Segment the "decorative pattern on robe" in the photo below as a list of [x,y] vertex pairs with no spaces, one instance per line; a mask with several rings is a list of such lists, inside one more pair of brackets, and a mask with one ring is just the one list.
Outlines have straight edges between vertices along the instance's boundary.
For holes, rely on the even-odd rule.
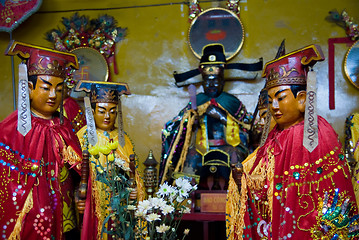
[[65,166],[65,163],[70,162],[76,165],[81,161],[81,152],[79,143],[76,136],[73,132],[69,121],[65,118],[62,126],[60,122],[58,115],[50,120],[43,119],[32,116],[32,128],[28,134],[24,137],[17,130],[17,110],[0,123],[1,132],[0,137],[0,213],[1,239],[63,239],[63,203],[70,205],[70,200],[64,190],[63,186],[60,182],[60,173]]
[[[303,122],[282,131],[276,126],[270,133],[263,147],[259,148],[244,164],[244,173],[242,177],[240,194],[233,180],[231,182],[228,194],[227,211],[227,239],[236,239],[319,239],[324,234],[321,228],[321,212],[324,196],[329,193],[332,197],[335,193],[335,189],[339,189],[341,200],[347,199],[353,208],[351,212],[344,214],[352,216],[357,214],[357,210],[353,188],[351,182],[349,169],[336,133],[326,120],[318,116],[318,123],[319,145],[311,154],[302,146],[303,136]],[[327,236],[329,240],[334,236]],[[348,228],[343,230],[349,231]]]
[[[159,169],[159,179],[161,183],[165,181],[170,168],[180,169],[184,164],[192,136],[192,126],[193,128],[197,117],[200,119],[205,117],[205,113],[209,105],[214,103],[227,114],[227,125],[223,126],[226,142],[226,143],[235,147],[241,143],[241,148],[248,148],[248,138],[247,131],[249,130],[252,119],[252,115],[248,113],[243,103],[233,95],[222,91],[222,94],[216,98],[209,98],[206,94],[202,93],[196,95],[198,109],[196,113],[191,108],[191,102],[174,118],[170,121],[166,123],[162,131],[162,146],[161,161]],[[199,121],[200,125],[197,132],[196,139],[196,144],[197,150],[202,154],[207,151],[209,146],[208,141],[208,135],[206,127],[203,121]]]
[[359,205],[359,163],[358,165],[359,159],[359,113],[355,113],[351,115],[346,119],[345,138],[345,150],[346,156],[347,158],[352,160],[351,164],[352,166],[352,181],[356,198],[357,205]]
[[76,133],[82,128],[85,126],[86,126],[86,119],[85,115],[82,110],[78,103],[73,98],[69,97],[65,99],[63,104],[64,112],[64,116],[68,118],[70,120],[75,133]]

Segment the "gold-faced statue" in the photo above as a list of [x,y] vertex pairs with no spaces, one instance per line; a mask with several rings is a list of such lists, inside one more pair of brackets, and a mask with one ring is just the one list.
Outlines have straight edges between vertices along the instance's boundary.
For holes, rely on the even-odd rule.
[[[305,110],[307,92],[307,82],[310,68],[314,66],[316,62],[324,60],[324,55],[320,47],[320,46],[313,44],[294,51],[276,58],[273,60],[265,64],[262,76],[266,78],[266,89],[268,92],[269,103],[272,116],[277,123],[280,129],[286,129],[304,120],[306,116]],[[310,78],[311,79],[310,87],[314,84],[314,78]]]
[[292,91],[290,86],[286,85],[281,85],[268,89],[268,95],[271,114],[278,125],[282,129],[286,129],[302,121],[303,121],[305,108],[306,92],[302,91],[298,92],[296,98]]
[[51,119],[54,113],[55,113],[61,102],[64,79],[60,77],[47,75],[37,75],[36,83],[29,81],[30,97],[30,108],[33,113],[37,116],[41,118],[47,119]]
[[110,103],[100,102],[101,103],[96,103],[95,109],[93,109],[93,113],[96,126],[96,128],[98,128],[105,131],[109,131],[114,129],[115,121],[116,123],[117,111],[117,105],[118,104],[109,102]]

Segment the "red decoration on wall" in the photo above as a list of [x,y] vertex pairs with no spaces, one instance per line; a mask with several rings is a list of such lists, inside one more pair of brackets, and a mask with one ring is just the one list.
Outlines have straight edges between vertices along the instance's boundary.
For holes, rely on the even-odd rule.
[[0,31],[12,32],[15,28],[19,25],[35,12],[38,10],[42,2],[42,0],[26,0],[18,1],[4,0],[0,0]]
[[333,44],[342,43],[352,44],[355,42],[349,37],[344,37],[340,38],[329,38],[328,41],[328,63],[329,93],[329,109],[331,110],[335,109],[335,45]]

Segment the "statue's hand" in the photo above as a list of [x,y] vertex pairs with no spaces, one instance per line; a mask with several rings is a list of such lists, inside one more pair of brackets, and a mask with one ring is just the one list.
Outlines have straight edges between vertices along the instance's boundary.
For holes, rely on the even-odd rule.
[[237,164],[231,164],[232,172],[232,176],[238,187],[238,188],[240,192],[241,186],[241,180],[243,172],[243,166],[242,164],[238,162]]
[[225,125],[227,122],[227,118],[226,113],[225,111],[218,107],[213,105],[209,105],[206,111],[206,113],[207,115],[212,117],[221,121],[221,123]]

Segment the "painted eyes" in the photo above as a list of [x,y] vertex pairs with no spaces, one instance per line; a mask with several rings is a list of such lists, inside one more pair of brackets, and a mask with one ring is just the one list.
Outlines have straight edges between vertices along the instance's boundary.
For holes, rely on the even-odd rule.
[[[102,110],[98,110],[99,115],[100,114],[104,114],[103,115],[107,113],[107,112]],[[116,110],[111,110],[110,109],[109,114],[116,114]]]

